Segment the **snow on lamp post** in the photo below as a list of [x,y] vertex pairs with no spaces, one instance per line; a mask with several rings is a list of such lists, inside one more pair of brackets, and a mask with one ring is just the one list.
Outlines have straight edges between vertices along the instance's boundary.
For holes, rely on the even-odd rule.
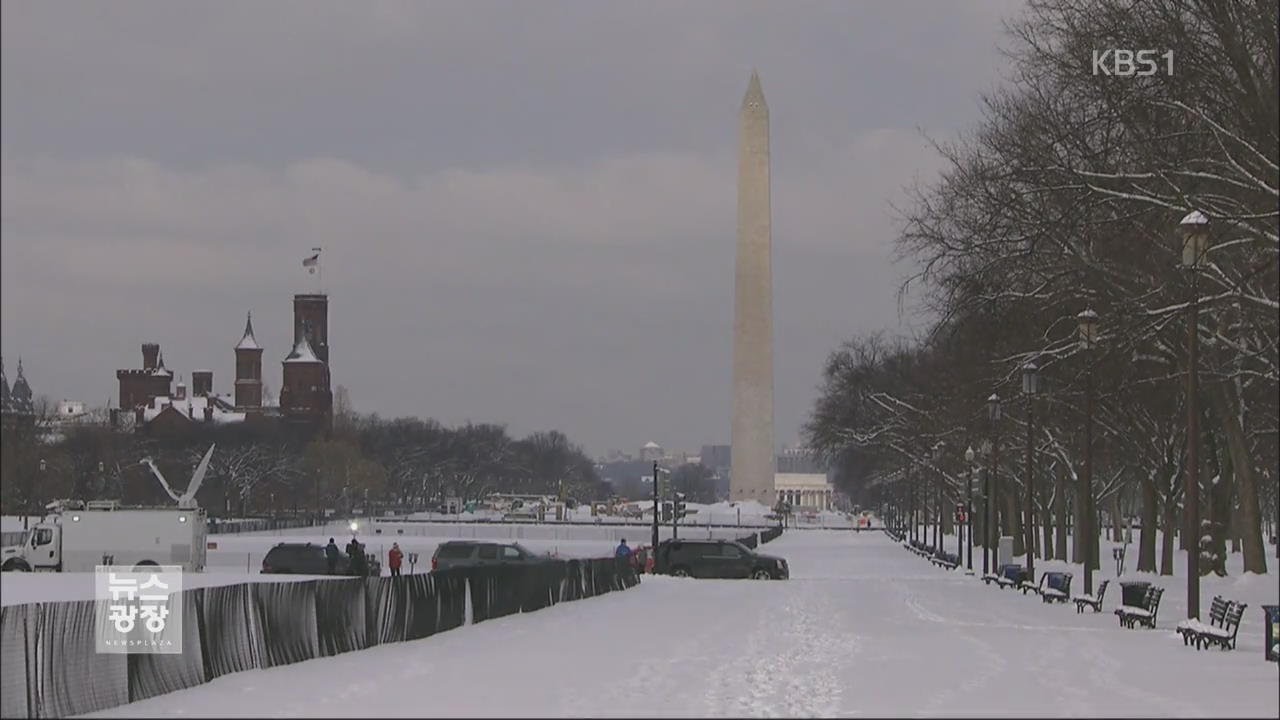
[[1080,549],[1083,554],[1085,594],[1093,594],[1092,576],[1094,547],[1097,541],[1096,533],[1093,522],[1092,457],[1093,373],[1093,352],[1097,346],[1098,330],[1098,315],[1091,309],[1086,309],[1077,315],[1079,335],[1079,346],[1086,356],[1085,423],[1085,441],[1083,471],[1080,476],[1078,495],[1078,519],[1077,530],[1081,536]]
[[1034,565],[1035,551],[1034,504],[1035,493],[1033,453],[1034,398],[1039,392],[1039,370],[1035,362],[1029,360],[1022,366],[1022,389],[1027,401],[1027,439],[1026,454],[1024,539],[1026,558],[1026,568],[1029,579],[1034,583],[1035,571]]
[[973,528],[972,515],[973,509],[972,496],[974,481],[974,469],[975,451],[971,445],[966,448],[965,455],[967,471],[965,524],[967,528],[967,570],[971,572],[973,568],[972,556],[973,544]]
[[1190,300],[1188,304],[1188,351],[1189,357],[1187,373],[1187,433],[1188,459],[1185,477],[1184,497],[1185,509],[1185,531],[1187,535],[1187,617],[1194,619],[1199,617],[1199,450],[1200,440],[1198,426],[1198,275],[1202,269],[1210,238],[1208,217],[1198,210],[1186,215],[1179,223],[1178,232],[1183,242],[1181,268],[1188,272]]
[[999,452],[999,423],[1002,417],[1001,400],[994,391],[987,400],[987,405],[991,436],[991,460],[987,475],[987,489],[984,504],[984,523],[987,529],[986,536],[986,550],[991,553],[993,569],[998,573],[998,558],[997,554],[999,533],[998,522],[998,506],[999,484],[998,472]]

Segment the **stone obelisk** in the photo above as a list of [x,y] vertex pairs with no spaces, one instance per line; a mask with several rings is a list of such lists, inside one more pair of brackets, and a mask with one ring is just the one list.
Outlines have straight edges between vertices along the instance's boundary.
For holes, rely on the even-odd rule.
[[736,253],[730,493],[730,501],[755,500],[770,507],[775,503],[774,480],[776,465],[773,436],[773,389],[770,172],[769,125],[768,110],[757,73],[753,72],[739,112],[738,234]]

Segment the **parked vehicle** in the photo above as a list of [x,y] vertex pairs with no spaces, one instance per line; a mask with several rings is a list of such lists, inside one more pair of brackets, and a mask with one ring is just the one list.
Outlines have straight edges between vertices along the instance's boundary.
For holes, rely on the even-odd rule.
[[437,570],[465,566],[480,566],[544,562],[550,559],[550,555],[545,553],[536,553],[515,542],[507,543],[485,541],[457,540],[444,542],[438,545],[432,557],[432,570]]
[[788,579],[789,569],[786,560],[782,558],[758,553],[742,544],[732,540],[716,539],[668,539],[660,542],[655,557],[655,573],[700,578],[727,578]]
[[92,572],[97,565],[116,565],[132,568],[141,566],[178,565],[186,572],[202,572],[206,562],[207,521],[204,509],[169,507],[123,507],[116,501],[64,501],[50,508],[51,513],[25,533],[21,545],[3,548],[0,570],[15,571]]
[[[328,565],[325,553],[325,545],[312,543],[282,542],[272,547],[263,559],[261,573],[266,574],[299,574],[322,575],[328,574]],[[366,552],[368,571],[369,576],[381,576],[381,563],[375,554]],[[335,569],[337,574],[348,575],[353,574],[348,556],[344,553],[339,556]]]

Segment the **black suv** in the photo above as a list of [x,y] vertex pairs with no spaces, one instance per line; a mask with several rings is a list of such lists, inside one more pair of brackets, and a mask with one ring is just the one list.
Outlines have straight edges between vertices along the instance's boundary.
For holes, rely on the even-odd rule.
[[444,542],[437,546],[432,558],[432,570],[440,570],[454,567],[514,564],[525,564],[548,561],[549,555],[536,553],[515,542],[510,543],[463,540]]
[[[324,546],[312,543],[288,543],[282,542],[272,547],[263,559],[261,574],[299,574],[322,575],[328,574],[328,565]],[[351,575],[350,560],[345,552],[342,552],[337,561],[336,574]],[[376,555],[366,552],[370,576],[381,576],[381,564]]]
[[760,554],[733,540],[666,539],[660,543],[655,558],[655,573],[702,578],[788,579],[789,575],[788,563],[782,558]]

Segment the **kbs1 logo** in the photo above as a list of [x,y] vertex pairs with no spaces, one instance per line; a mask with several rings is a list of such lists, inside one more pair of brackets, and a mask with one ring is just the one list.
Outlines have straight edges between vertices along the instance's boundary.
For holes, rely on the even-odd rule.
[[1112,48],[1104,50],[1094,50],[1092,58],[1092,71],[1094,76],[1141,77],[1153,76],[1163,71],[1169,76],[1174,75],[1174,57],[1172,49],[1162,53],[1158,50],[1152,49],[1137,50]]

